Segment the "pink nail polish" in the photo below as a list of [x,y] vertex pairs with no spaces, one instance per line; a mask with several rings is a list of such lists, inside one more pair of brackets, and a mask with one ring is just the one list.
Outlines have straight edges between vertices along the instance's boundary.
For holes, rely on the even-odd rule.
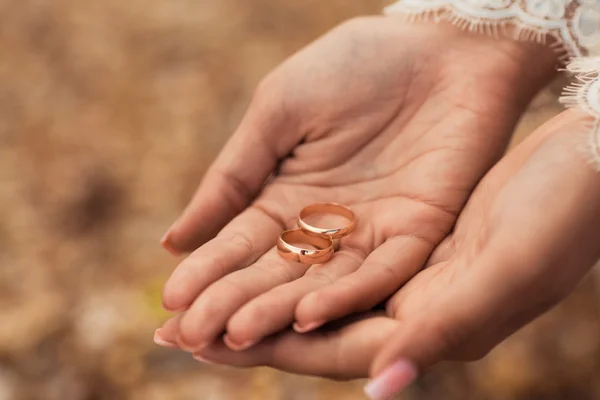
[[160,335],[160,329],[157,329],[155,332],[153,341],[154,339],[155,344],[156,344],[162,347],[175,349],[180,348],[175,343],[164,340]]
[[173,244],[171,240],[171,232],[169,229],[162,238],[160,242],[163,248],[167,250],[170,253],[175,256],[179,256],[181,253]]
[[235,342],[230,339],[227,334],[223,336],[223,340],[227,346],[228,347],[232,350],[237,351],[242,351],[247,349],[253,346],[259,342],[259,340],[250,340],[245,342],[241,344]]
[[364,393],[372,400],[389,400],[402,391],[415,380],[418,374],[415,366],[407,360],[400,360],[386,369],[364,387]]
[[304,333],[312,331],[316,329],[325,324],[326,321],[320,321],[316,322],[310,323],[304,326],[302,326],[297,323],[293,323],[293,328],[296,332],[300,333]]

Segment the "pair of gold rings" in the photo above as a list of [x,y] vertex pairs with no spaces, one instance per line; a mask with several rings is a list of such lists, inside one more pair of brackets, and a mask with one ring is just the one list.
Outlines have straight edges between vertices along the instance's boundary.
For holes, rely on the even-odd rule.
[[[328,261],[333,255],[336,250],[334,240],[339,239],[352,233],[356,226],[356,218],[354,212],[345,206],[333,203],[317,203],[306,207],[301,210],[297,222],[299,229],[295,229],[284,231],[278,239],[277,246],[278,252],[284,259],[305,264],[320,264]],[[332,228],[321,228],[313,226],[306,222],[307,217],[317,214],[331,214],[341,216],[348,220],[348,223],[344,226]],[[295,244],[306,244],[314,248],[305,248],[299,247]]]

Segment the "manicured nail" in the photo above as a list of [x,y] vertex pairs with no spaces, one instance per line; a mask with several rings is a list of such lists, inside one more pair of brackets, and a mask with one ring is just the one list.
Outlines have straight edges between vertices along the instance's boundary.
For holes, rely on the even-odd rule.
[[193,354],[192,357],[196,360],[203,363],[208,364],[214,364],[214,363],[204,358],[199,355],[195,354]]
[[226,333],[223,337],[224,344],[225,343],[231,350],[238,351],[242,351],[247,349],[253,346],[259,342],[259,340],[250,340],[240,344],[240,343],[235,342],[230,339]]
[[326,321],[317,321],[319,322],[315,322],[307,324],[303,326],[297,323],[293,323],[293,328],[296,332],[300,333],[304,333],[312,331],[316,329],[325,324]]
[[169,229],[162,238],[160,242],[163,248],[167,250],[170,253],[175,256],[179,256],[181,253],[173,244],[171,238],[171,230]]
[[415,380],[418,374],[415,366],[407,360],[400,360],[386,369],[365,386],[364,391],[367,396],[372,400],[389,400],[402,391]]
[[175,344],[175,343],[164,340],[160,335],[160,329],[157,329],[155,332],[153,341],[154,339],[155,344],[156,344],[162,347],[176,349],[180,347]]

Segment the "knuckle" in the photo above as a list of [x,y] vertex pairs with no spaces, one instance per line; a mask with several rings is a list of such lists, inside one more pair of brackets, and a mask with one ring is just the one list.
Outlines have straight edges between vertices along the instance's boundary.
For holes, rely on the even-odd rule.
[[242,234],[234,234],[229,240],[230,242],[235,244],[235,245],[240,247],[243,251],[249,254],[253,253],[254,251],[254,244],[246,235]]

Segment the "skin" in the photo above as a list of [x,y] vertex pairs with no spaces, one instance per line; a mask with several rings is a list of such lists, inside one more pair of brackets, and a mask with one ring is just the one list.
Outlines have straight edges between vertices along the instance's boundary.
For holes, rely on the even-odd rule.
[[[452,233],[436,249],[424,270],[420,272],[387,301],[385,312],[363,314],[338,325],[303,335],[288,329],[245,351],[235,353],[220,341],[198,354],[203,360],[243,367],[265,365],[292,372],[344,379],[378,375],[398,360],[408,360],[422,371],[442,360],[473,360],[481,358],[506,337],[565,298],[600,257],[600,247],[597,242],[600,232],[600,179],[581,150],[587,141],[588,119],[582,112],[570,110],[551,120],[505,157],[486,175],[470,198]],[[176,322],[170,321],[161,333],[168,337],[176,330]]]
[[[164,246],[177,253],[194,250],[175,270],[164,287],[163,304],[167,310],[183,313],[161,330],[164,339],[190,351],[200,352],[222,337],[230,348],[240,351],[295,323],[298,331],[312,330],[323,324],[357,312],[367,311],[384,301],[423,268],[435,248],[449,235],[471,192],[483,176],[502,155],[516,122],[533,95],[553,77],[555,54],[543,47],[472,35],[443,24],[408,25],[387,17],[371,17],[348,21],[286,61],[261,83],[242,123],[206,175],[190,205],[165,235]],[[328,264],[309,266],[286,262],[277,255],[274,245],[282,230],[293,227],[300,208],[323,200],[352,206],[359,222],[356,232],[341,241],[341,248]],[[533,58],[538,69],[524,68]],[[275,176],[264,186],[266,179],[275,172]]]

